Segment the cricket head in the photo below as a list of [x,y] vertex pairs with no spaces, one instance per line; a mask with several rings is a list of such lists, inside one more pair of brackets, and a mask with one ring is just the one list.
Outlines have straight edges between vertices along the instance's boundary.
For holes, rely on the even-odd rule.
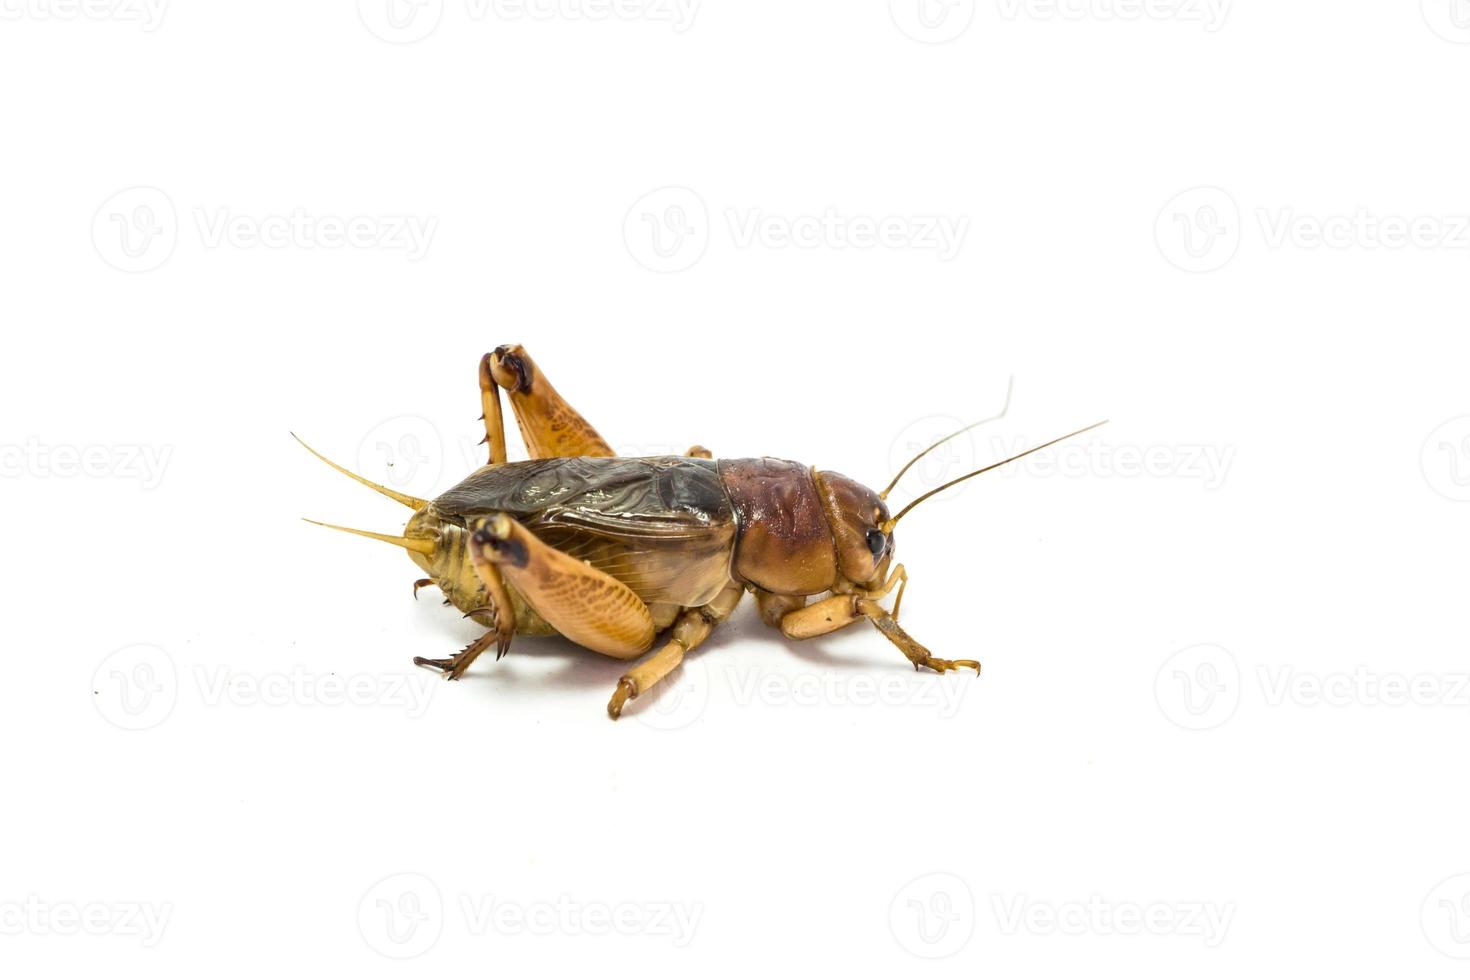
[[905,464],[882,491],[876,492],[838,473],[823,471],[817,474],[829,523],[832,527],[837,546],[839,569],[849,580],[869,590],[879,588],[887,574],[894,551],[894,530],[899,521],[921,503],[960,483],[1103,425],[1105,420],[1064,435],[1007,458],[972,471],[926,491],[891,515],[885,500],[906,472],[929,452],[959,435],[996,418],[992,417],[969,425],[946,436],[922,450]]
[[895,546],[888,507],[881,495],[855,480],[835,471],[816,471],[815,478],[821,497],[824,513],[832,534],[839,572],[847,580],[865,589],[875,589],[881,586],[892,562]]
[[337,471],[391,499],[414,510],[401,534],[379,533],[307,519],[310,523],[397,546],[406,550],[410,559],[430,578],[452,605],[467,613],[482,610],[486,604],[484,588],[467,556],[468,531],[461,523],[444,518],[432,502],[401,493],[355,474],[318,453],[292,433],[293,437],[312,454]]

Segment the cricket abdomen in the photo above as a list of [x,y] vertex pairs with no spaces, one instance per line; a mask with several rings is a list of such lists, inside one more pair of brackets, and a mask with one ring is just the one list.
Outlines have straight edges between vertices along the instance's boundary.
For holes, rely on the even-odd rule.
[[498,512],[512,517],[543,542],[620,580],[647,605],[657,625],[667,626],[679,609],[708,604],[730,581],[736,533],[735,513],[714,461],[688,457],[576,457],[519,461],[483,467],[429,504],[440,520],[462,528]]

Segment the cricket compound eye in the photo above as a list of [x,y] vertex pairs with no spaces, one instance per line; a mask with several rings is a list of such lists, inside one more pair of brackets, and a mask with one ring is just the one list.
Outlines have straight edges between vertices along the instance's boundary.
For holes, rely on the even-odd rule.
[[887,536],[881,530],[875,529],[869,529],[866,534],[866,542],[868,547],[874,558],[878,558],[882,556],[887,548],[888,542]]

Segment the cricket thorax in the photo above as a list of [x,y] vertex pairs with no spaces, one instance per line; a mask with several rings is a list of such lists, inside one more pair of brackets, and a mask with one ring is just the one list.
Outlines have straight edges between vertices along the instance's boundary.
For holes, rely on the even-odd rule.
[[794,462],[771,458],[719,460],[719,474],[735,512],[740,531],[732,569],[742,582],[779,594],[810,595],[828,590],[838,575],[832,536],[819,491],[809,467]]

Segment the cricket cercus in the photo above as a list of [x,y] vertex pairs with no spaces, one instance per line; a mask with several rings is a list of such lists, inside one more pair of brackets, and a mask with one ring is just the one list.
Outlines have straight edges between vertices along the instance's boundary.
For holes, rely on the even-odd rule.
[[[715,459],[698,445],[683,456],[618,458],[597,431],[560,396],[524,349],[506,345],[483,357],[479,374],[489,462],[432,501],[412,497],[359,477],[307,448],[329,465],[414,510],[401,536],[328,526],[401,546],[426,575],[414,585],[438,587],[447,601],[488,630],[450,659],[413,658],[455,680],[492,644],[499,659],[517,635],[559,635],[598,654],[636,663],[619,679],[607,711],[616,720],[627,701],[649,691],[733,612],[745,592],[753,593],[762,620],[792,639],[814,638],[867,619],[917,668],[981,670],[978,661],[935,658],[897,624],[906,577],[903,565],[893,564],[895,527],[915,506],[948,487],[1103,424],[1097,423],[947,482],[890,514],[885,498],[913,463],[956,433],[922,451],[879,493],[839,473],[776,458]],[[531,459],[507,460],[500,391],[506,392]],[[891,613],[878,602],[898,588]],[[645,658],[661,632],[666,641]]]

